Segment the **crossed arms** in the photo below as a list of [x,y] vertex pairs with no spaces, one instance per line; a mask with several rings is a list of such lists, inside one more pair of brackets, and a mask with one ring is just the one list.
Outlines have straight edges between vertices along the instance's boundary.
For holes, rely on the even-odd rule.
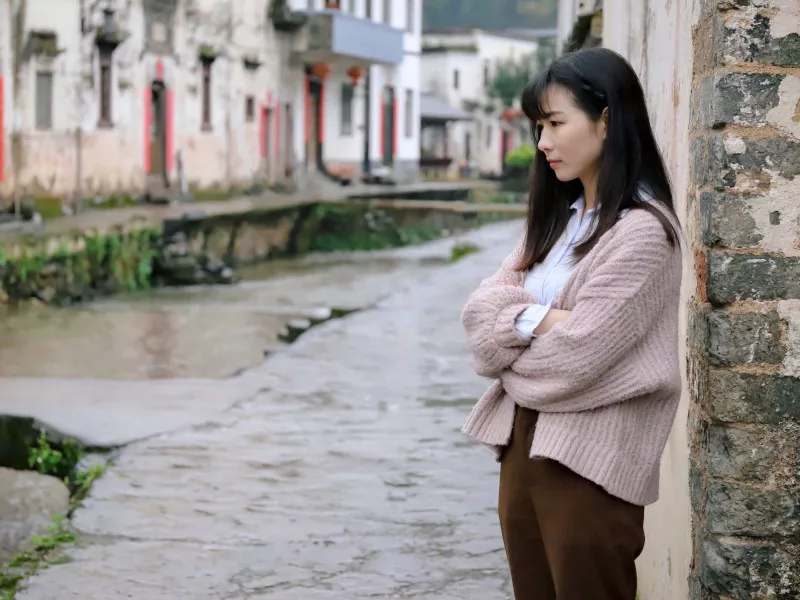
[[661,314],[668,299],[675,297],[680,280],[680,256],[668,242],[659,223],[654,220],[635,219],[635,232],[625,231],[621,242],[607,243],[584,265],[585,273],[569,304],[570,311],[551,311],[536,333],[541,334],[530,342],[521,340],[514,330],[515,318],[537,300],[523,289],[524,274],[514,270],[519,247],[506,260],[496,274],[485,280],[470,297],[462,313],[462,320],[478,374],[499,380],[508,394],[520,405],[546,412],[570,412],[594,409],[652,391],[663,385],[665,374],[656,373],[653,377],[632,377],[627,359],[642,341]]

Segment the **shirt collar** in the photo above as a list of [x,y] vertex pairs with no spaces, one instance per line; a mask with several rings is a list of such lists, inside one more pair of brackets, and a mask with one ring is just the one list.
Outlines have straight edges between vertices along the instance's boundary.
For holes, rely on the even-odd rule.
[[575,210],[579,212],[579,213],[583,213],[585,206],[585,199],[582,193],[572,204],[570,207],[570,211]]

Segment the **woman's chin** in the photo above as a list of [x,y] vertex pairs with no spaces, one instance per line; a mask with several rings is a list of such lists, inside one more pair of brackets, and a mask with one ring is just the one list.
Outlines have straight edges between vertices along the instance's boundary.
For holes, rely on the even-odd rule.
[[572,181],[576,178],[571,174],[563,172],[555,171],[555,174],[558,180],[565,183],[568,182]]

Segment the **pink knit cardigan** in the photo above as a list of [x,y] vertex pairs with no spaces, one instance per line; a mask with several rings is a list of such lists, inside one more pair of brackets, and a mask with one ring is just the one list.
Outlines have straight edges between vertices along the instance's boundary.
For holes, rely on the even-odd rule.
[[659,221],[645,210],[629,210],[579,263],[552,307],[572,311],[569,320],[526,344],[514,331],[515,316],[537,300],[524,290],[525,273],[514,270],[522,251],[522,240],[495,275],[483,281],[469,299],[461,315],[478,373],[496,380],[473,409],[462,431],[498,451],[510,441],[516,404],[540,412],[529,456],[554,459],[620,498],[637,505],[647,505],[658,499],[659,464],[680,399],[681,381],[678,353],[678,314],[682,261],[679,247],[671,247]]

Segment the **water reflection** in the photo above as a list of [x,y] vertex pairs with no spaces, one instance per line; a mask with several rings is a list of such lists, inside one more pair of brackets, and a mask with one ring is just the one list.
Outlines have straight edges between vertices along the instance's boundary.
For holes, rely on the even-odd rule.
[[426,257],[384,254],[343,257],[312,257],[289,261],[276,261],[243,270],[243,283],[227,287],[203,287],[158,290],[144,294],[103,300],[86,306],[62,309],[24,308],[0,316],[0,376],[53,377],[101,377],[119,379],[146,379],[206,377],[223,377],[262,360],[265,352],[281,345],[276,337],[288,321],[311,314],[325,307],[358,308],[371,304],[422,274],[439,262]]

